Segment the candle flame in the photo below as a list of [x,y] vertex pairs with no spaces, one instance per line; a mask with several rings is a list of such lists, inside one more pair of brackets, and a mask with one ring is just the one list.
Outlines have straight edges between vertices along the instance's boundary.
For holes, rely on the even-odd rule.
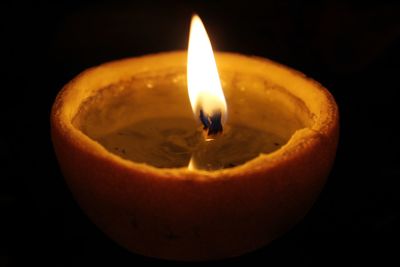
[[[219,76],[217,67],[210,41],[205,28],[199,16],[195,15],[192,18],[190,31],[188,53],[187,72],[188,92],[193,112],[196,118],[200,118],[200,120],[207,129],[207,125],[211,126],[209,133],[214,134],[222,130],[222,125],[226,122],[227,116],[227,107]],[[220,129],[214,130],[212,128],[212,124],[216,121],[220,125]]]

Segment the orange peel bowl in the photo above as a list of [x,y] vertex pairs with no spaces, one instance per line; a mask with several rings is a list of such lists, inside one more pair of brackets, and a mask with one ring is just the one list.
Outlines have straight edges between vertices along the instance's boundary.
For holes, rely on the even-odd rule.
[[118,243],[133,252],[152,257],[179,260],[209,260],[237,256],[265,245],[281,235],[303,218],[314,202],[325,182],[334,161],[339,133],[338,108],[331,94],[320,84],[289,68],[265,59],[228,53],[215,53],[218,66],[224,66],[262,75],[268,75],[268,79],[284,88],[291,94],[302,100],[312,115],[312,123],[307,127],[297,130],[283,147],[270,154],[264,154],[237,167],[215,171],[190,170],[186,168],[162,169],[124,159],[108,151],[73,125],[72,121],[82,102],[101,88],[125,79],[143,71],[169,68],[177,65],[186,66],[186,52],[169,52],[111,62],[86,70],[66,85],[56,98],[51,115],[51,130],[54,147],[62,172],[76,200],[87,215],[101,230]]

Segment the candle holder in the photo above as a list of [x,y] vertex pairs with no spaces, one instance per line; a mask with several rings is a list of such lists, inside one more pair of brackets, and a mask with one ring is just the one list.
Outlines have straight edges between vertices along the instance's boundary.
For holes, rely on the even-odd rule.
[[[54,147],[62,172],[76,200],[87,215],[105,234],[122,246],[133,252],[152,257],[177,260],[210,260],[237,256],[265,245],[280,236],[303,218],[314,202],[324,184],[334,160],[339,134],[338,109],[334,99],[324,87],[301,73],[266,59],[228,53],[216,53],[216,59],[221,75],[225,93],[232,110],[229,120],[245,123],[254,119],[254,114],[261,114],[263,119],[252,122],[255,127],[272,129],[274,133],[284,137],[285,142],[271,153],[262,153],[238,166],[211,171],[175,167],[167,168],[156,167],[124,158],[123,153],[111,151],[97,139],[107,131],[121,127],[130,120],[176,115],[184,109],[177,104],[185,95],[182,90],[163,87],[154,92],[158,79],[168,80],[179,88],[184,88],[185,79],[178,79],[186,66],[187,52],[169,52],[111,62],[86,70],[66,85],[56,98],[51,115],[51,130]],[[110,107],[112,111],[108,117],[101,112],[108,109],[107,99],[101,95],[107,88],[116,95],[127,92],[121,84],[143,83],[144,87],[135,89],[122,98],[137,104]],[[153,94],[172,103],[166,110],[163,106],[146,111],[146,105],[140,106],[138,99],[144,100]],[[90,120],[103,115],[103,121]],[[175,95],[179,101],[171,99]]]

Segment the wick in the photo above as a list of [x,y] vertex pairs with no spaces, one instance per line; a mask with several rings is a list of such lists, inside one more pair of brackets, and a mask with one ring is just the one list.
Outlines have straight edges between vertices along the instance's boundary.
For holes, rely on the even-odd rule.
[[209,136],[216,135],[220,133],[222,133],[223,129],[221,122],[221,118],[222,116],[220,111],[217,112],[211,115],[205,114],[201,108],[200,110],[200,114],[199,118],[203,125],[203,129],[208,131],[207,132],[208,137]]

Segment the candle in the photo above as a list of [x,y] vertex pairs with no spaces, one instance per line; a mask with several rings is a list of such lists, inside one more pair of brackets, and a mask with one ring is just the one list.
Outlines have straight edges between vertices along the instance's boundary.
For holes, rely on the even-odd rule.
[[216,53],[215,60],[205,29],[196,15],[192,21],[188,55],[184,52],[172,52],[116,61],[85,71],[64,87],[55,101],[52,112],[52,135],[55,151],[67,182],[79,204],[92,220],[108,235],[118,243],[134,252],[154,257],[184,260],[205,260],[236,256],[266,244],[284,232],[301,219],[312,205],[324,183],[334,158],[338,137],[338,109],[332,97],[322,86],[301,74],[269,60],[228,53]]

